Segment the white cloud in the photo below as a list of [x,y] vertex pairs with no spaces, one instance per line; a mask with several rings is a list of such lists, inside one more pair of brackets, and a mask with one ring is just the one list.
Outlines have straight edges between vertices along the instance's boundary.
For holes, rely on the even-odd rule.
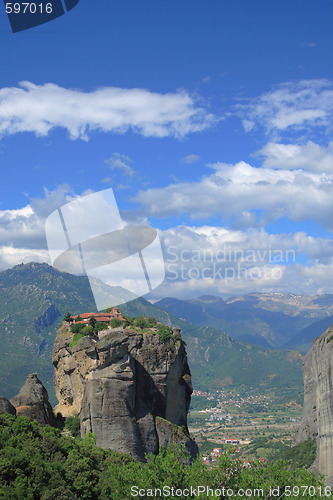
[[333,251],[333,240],[322,238],[312,238],[301,232],[294,234],[270,234],[263,230],[253,230],[247,231],[231,230],[221,227],[204,226],[198,227],[180,226],[163,231],[160,235],[163,242],[166,270],[166,280],[154,293],[154,299],[170,296],[182,298],[191,298],[204,294],[229,296],[263,291],[307,294],[332,293]]
[[105,160],[105,164],[106,162],[112,170],[118,169],[118,170],[122,171],[125,175],[129,175],[130,176],[134,174],[134,170],[133,169],[129,164],[134,162],[128,156],[118,153],[114,153],[109,159]]
[[205,176],[198,182],[189,182],[175,183],[163,188],[151,188],[145,191],[140,191],[134,200],[141,204],[140,212],[147,217],[167,217],[189,213],[192,219],[196,219],[220,216],[222,220],[237,227],[247,227],[274,221],[285,216],[294,221],[311,219],[333,231],[333,222],[332,218],[333,206],[332,190],[333,186],[333,174],[303,172],[302,170],[282,170],[255,168],[243,161],[234,165],[219,163],[209,166],[214,170],[213,174]]
[[[46,243],[44,226],[45,218],[52,212],[59,207],[73,199],[75,196],[72,192],[71,194],[68,185],[64,185],[51,192],[45,189],[43,198],[34,198],[30,200],[29,204],[22,208],[14,210],[4,210],[0,211],[0,247],[10,249],[10,255],[14,255],[16,249],[28,252],[30,256],[32,250],[37,252],[46,249]],[[20,253],[17,258],[21,259]]]
[[144,136],[163,137],[171,136],[182,137],[189,133],[201,131],[212,125],[215,121],[214,115],[210,114],[202,107],[197,106],[194,98],[185,91],[174,93],[161,94],[143,89],[127,89],[112,87],[107,87],[88,92],[75,89],[69,89],[50,83],[42,85],[36,85],[30,82],[21,82],[19,86],[0,89],[0,136],[15,134],[21,132],[31,132],[39,136],[46,136],[53,129],[57,127],[65,128],[72,139],[87,139],[90,132],[96,130],[102,132],[124,133],[131,130]]
[[10,268],[14,266],[22,263],[26,264],[32,261],[41,263],[44,262],[50,264],[49,254],[47,250],[36,249],[22,248],[17,248],[9,246],[0,246],[0,271]]
[[49,262],[48,253],[46,249],[46,243],[44,231],[44,217],[35,211],[30,204],[21,209],[0,211],[0,270],[22,263],[26,263],[31,261],[44,262]]
[[28,248],[40,248],[43,244],[42,218],[37,214],[35,212],[29,204],[25,207],[17,210],[6,210],[0,211],[0,244],[12,246],[25,246]]
[[196,154],[190,154],[182,158],[182,163],[190,164],[201,160],[200,156]]
[[237,106],[240,114],[243,118],[243,125],[246,132],[250,131],[257,125],[263,126],[268,134],[273,133],[308,129],[308,127],[316,127],[321,126],[327,128],[332,125],[333,103],[333,81],[322,79],[317,80],[303,80],[296,82],[289,82],[278,85],[273,90],[253,99],[246,105],[241,104]]
[[[261,229],[242,230],[211,226],[192,227],[182,226],[159,231],[163,244],[167,278],[154,294],[155,298],[166,296],[176,296],[182,298],[193,297],[204,294],[238,295],[255,291],[272,291],[302,293],[331,293],[333,265],[333,239],[309,236],[302,232],[291,234],[270,234]],[[68,187],[64,186],[53,192],[45,191],[45,198],[31,200],[27,206],[17,210],[5,210],[0,212],[0,269],[4,269],[28,261],[49,262],[49,258],[44,234],[44,220],[52,211],[75,197],[73,193],[68,194]]]
[[287,169],[293,170],[296,169],[301,169],[314,172],[328,172],[333,173],[333,142],[330,142],[327,148],[321,146],[311,141],[307,142],[309,143],[303,145],[274,143],[270,142],[255,154],[264,157],[263,166],[268,168]]

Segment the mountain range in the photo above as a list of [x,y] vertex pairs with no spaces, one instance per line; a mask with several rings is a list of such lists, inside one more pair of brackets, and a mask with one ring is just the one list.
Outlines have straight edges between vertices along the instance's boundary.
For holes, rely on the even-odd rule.
[[[226,387],[232,389],[242,390],[273,391],[286,397],[302,397],[302,356],[299,351],[288,349],[272,349],[266,346],[252,344],[236,338],[215,326],[210,326],[208,321],[198,325],[200,308],[205,303],[206,310],[218,309],[217,304],[222,304],[224,310],[234,303],[239,306],[247,302],[247,314],[242,318],[243,338],[247,334],[252,337],[255,328],[250,320],[257,317],[249,315],[250,310],[269,315],[274,313],[274,300],[269,301],[269,295],[265,294],[266,310],[254,306],[263,302],[257,295],[226,301],[216,298],[201,297],[189,305],[193,314],[189,313],[185,301],[180,301],[184,309],[176,311],[177,315],[166,309],[166,303],[152,304],[143,298],[136,299],[119,307],[123,313],[132,316],[154,316],[163,323],[179,327],[186,342],[194,389],[208,390]],[[96,311],[88,279],[83,276],[76,276],[58,271],[46,264],[29,263],[20,265],[0,273],[0,394],[10,397],[17,393],[29,373],[37,372],[49,392],[51,403],[55,403],[52,381],[53,373],[51,354],[57,328],[65,314],[69,311],[73,314]],[[281,316],[288,328],[288,318],[298,317],[296,304],[284,301],[285,314]],[[304,313],[299,320],[302,327],[307,327]],[[233,324],[231,311],[228,317],[228,325]],[[235,319],[240,320],[240,315],[236,316],[237,309],[234,305]],[[330,311],[330,299],[326,309]],[[315,336],[322,332],[318,331]]]
[[154,304],[159,308],[199,325],[208,325],[222,330],[231,336],[245,342],[273,348],[284,348],[297,349],[304,353],[309,350],[314,339],[333,323],[333,295],[300,296],[292,294],[270,293],[252,293],[241,297],[233,297],[226,300],[213,296],[204,296],[189,300],[181,300],[173,298],[165,298]]

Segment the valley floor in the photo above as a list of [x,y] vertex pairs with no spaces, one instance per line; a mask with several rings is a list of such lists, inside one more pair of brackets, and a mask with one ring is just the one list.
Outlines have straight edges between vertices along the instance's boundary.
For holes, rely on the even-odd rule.
[[292,446],[294,436],[301,420],[302,412],[302,406],[296,401],[281,401],[281,398],[271,395],[258,395],[246,396],[226,391],[215,391],[214,393],[195,391],[192,397],[192,402],[188,419],[190,433],[194,436],[198,444],[200,452],[206,456],[207,463],[214,462],[221,453],[228,452],[232,458],[239,459],[246,463],[251,460],[270,461]]

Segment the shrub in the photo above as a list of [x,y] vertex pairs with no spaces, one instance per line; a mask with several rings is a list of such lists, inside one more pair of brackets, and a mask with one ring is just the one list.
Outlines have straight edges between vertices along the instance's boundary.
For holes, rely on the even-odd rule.
[[148,323],[147,319],[142,316],[140,316],[140,317],[134,320],[134,326],[139,327],[137,328],[143,329],[148,328]]
[[148,317],[147,320],[148,327],[152,328],[153,327],[157,324],[157,321],[155,317]]
[[71,417],[67,417],[65,421],[65,428],[69,430],[72,436],[75,437],[80,435],[80,419],[78,415],[75,415]]
[[171,330],[170,328],[162,324],[163,328],[158,328],[158,334],[159,338],[162,342],[166,342],[171,340],[172,339],[172,335]]
[[82,334],[85,335],[90,335],[94,332],[94,328],[90,325],[86,325],[88,326],[84,326],[84,327],[81,331]]
[[102,330],[106,330],[107,328],[107,324],[104,322],[98,322],[95,324],[94,331],[97,332]]
[[117,318],[113,318],[112,320],[111,318],[110,324],[111,328],[116,328],[120,326],[121,326],[121,321]]
[[134,318],[132,318],[127,315],[122,314],[123,318],[127,321],[125,322],[123,322],[123,326],[131,326],[134,322]]
[[76,323],[71,327],[71,331],[74,333],[78,333],[82,331],[81,330],[86,326],[82,323]]
[[288,460],[290,464],[290,468],[293,470],[299,467],[303,467],[307,468],[311,466],[315,460],[316,456],[316,441],[309,438],[308,440],[290,448],[284,451],[278,455],[278,458],[284,460]]
[[[89,433],[82,439],[62,436],[59,430],[30,421],[26,416],[0,415],[0,497],[4,499],[22,499],[65,500],[69,499],[92,500],[123,500],[131,497],[131,489],[133,484],[148,491],[168,485],[178,489],[194,485],[204,484],[213,489],[223,486],[232,490],[261,489],[266,493],[261,498],[268,498],[268,492],[271,486],[278,487],[283,497],[295,487],[299,486],[300,498],[305,486],[311,486],[304,498],[319,498],[330,495],[330,489],[325,490],[323,479],[316,477],[314,473],[309,473],[303,468],[289,470],[289,462],[278,461],[272,464],[262,465],[254,462],[250,468],[243,468],[239,462],[230,460],[228,456],[223,454],[212,470],[198,458],[189,466],[184,466],[188,458],[183,445],[161,448],[158,455],[147,455],[145,464],[135,460],[127,455],[95,447],[95,436]],[[316,486],[321,486],[322,490],[312,496],[310,491],[316,492]],[[170,425],[177,432],[177,426]],[[198,496],[192,495],[185,498],[193,498]],[[149,494],[143,498],[152,498]],[[201,499],[209,496],[200,495]],[[233,495],[227,498],[237,498]]]

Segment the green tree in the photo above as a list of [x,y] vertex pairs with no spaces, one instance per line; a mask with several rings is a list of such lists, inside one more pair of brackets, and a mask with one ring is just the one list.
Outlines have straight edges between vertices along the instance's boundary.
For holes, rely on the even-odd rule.
[[133,324],[135,319],[130,317],[127,315],[124,314],[122,315],[123,317],[126,321],[124,325],[127,326],[129,326]]
[[148,317],[147,320],[148,327],[152,328],[153,327],[157,324],[157,319],[154,317]]
[[86,326],[82,323],[74,323],[76,324],[72,325],[71,330],[74,333],[78,333],[82,331],[82,329]]
[[93,328],[94,329],[97,322],[96,318],[93,316],[91,316],[89,320],[89,326],[92,326]]
[[70,312],[67,312],[67,313],[64,318],[63,321],[68,322],[73,322],[73,319]]
[[79,332],[82,333],[84,335],[89,335],[93,334],[94,330],[93,326],[89,325],[87,325]]
[[172,337],[171,328],[163,324],[158,324],[157,327],[158,331],[158,335],[161,341],[164,342],[165,342],[171,339]]
[[[325,490],[322,476],[318,478],[304,468],[289,469],[289,462],[277,461],[272,464],[264,465],[254,461],[249,468],[243,468],[241,462],[232,460],[224,453],[211,470],[199,457],[190,464],[189,456],[183,445],[161,448],[158,455],[147,455],[145,464],[126,455],[95,447],[95,435],[89,433],[82,439],[63,436],[59,430],[30,421],[27,417],[4,414],[0,416],[0,499],[27,500],[123,500],[131,497],[131,487],[134,485],[145,490],[159,488],[163,491],[163,486],[168,485],[178,490],[204,485],[213,490],[223,488],[232,490],[231,495],[217,497],[212,494],[169,496],[180,500],[218,498],[239,499],[239,489],[263,491],[262,495],[249,496],[246,498],[274,498],[268,495],[270,487],[279,488],[279,499],[287,496],[320,499],[329,495],[329,490]],[[166,498],[158,494],[139,496],[144,499],[154,498],[159,499]],[[310,487],[308,494],[303,494],[306,487]],[[292,494],[285,495],[286,490]]]
[[121,326],[121,321],[117,318],[113,318],[112,320],[111,318],[110,324],[111,328],[116,328],[120,326]]
[[103,331],[101,330],[105,330],[109,327],[107,327],[107,323],[103,322],[96,322],[94,329],[94,332]]
[[137,328],[143,329],[148,328],[148,324],[147,319],[142,316],[141,316],[137,318],[136,318],[134,322],[134,326],[139,327]]
[[65,428],[68,429],[73,437],[76,437],[80,435],[80,419],[78,415],[74,415],[74,416],[67,417],[65,421]]

